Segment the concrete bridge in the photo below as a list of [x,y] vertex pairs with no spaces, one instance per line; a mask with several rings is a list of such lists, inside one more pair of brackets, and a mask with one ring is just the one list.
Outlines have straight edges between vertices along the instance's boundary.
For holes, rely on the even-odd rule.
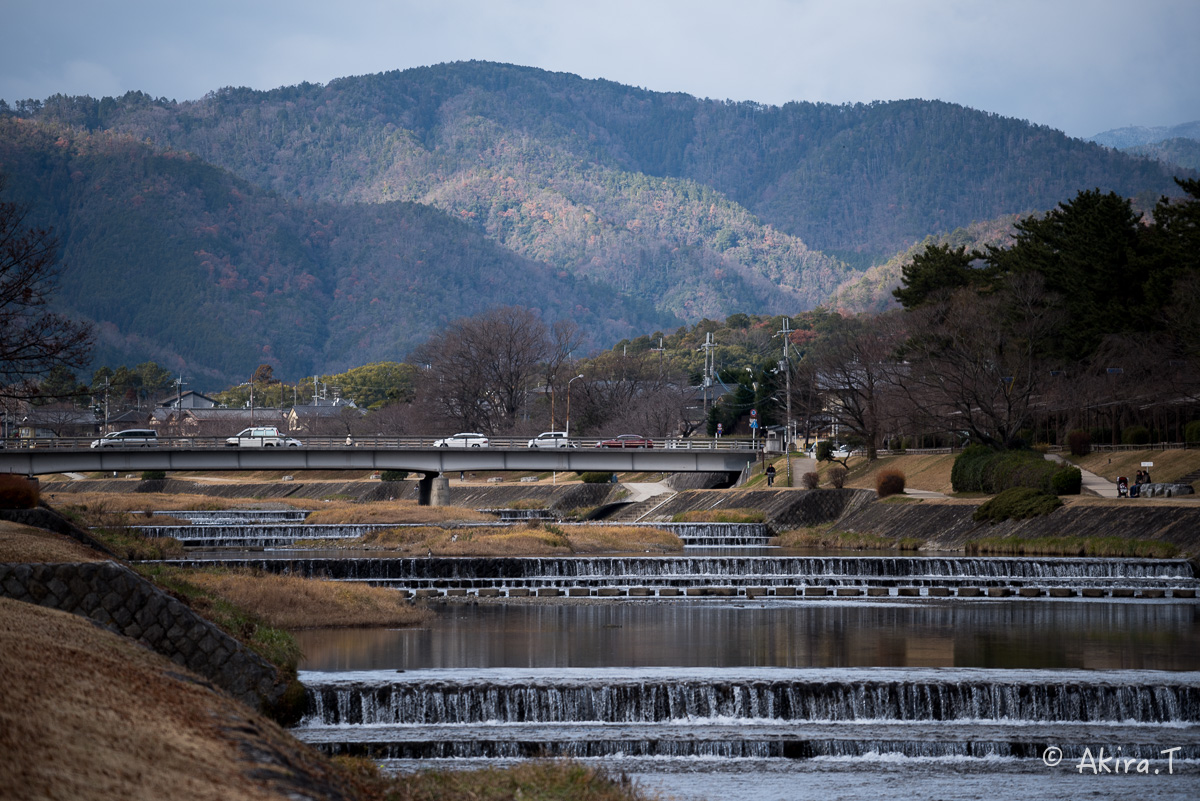
[[302,470],[399,470],[422,473],[419,496],[422,505],[443,505],[448,497],[448,480],[444,474],[458,471],[665,472],[716,472],[739,473],[760,455],[754,450],[717,450],[659,449],[637,450],[571,448],[567,449],[488,448],[453,449],[426,447],[412,448],[345,446],[320,448],[308,447],[268,448],[195,447],[0,449],[0,471],[32,476],[66,472],[197,471]]

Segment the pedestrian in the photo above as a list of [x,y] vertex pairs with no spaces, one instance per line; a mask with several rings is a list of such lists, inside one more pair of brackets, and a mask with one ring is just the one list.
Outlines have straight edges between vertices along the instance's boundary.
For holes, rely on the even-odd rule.
[[775,466],[772,464],[766,468],[767,483],[769,487],[773,486],[776,474]]

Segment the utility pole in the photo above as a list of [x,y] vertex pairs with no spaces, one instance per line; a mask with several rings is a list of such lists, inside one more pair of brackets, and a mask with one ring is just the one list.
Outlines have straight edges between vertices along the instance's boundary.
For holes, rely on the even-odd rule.
[[794,331],[790,327],[790,319],[785,316],[783,326],[777,335],[783,335],[783,363],[785,374],[786,421],[785,434],[785,448],[786,466],[788,486],[793,486],[791,464],[792,412],[790,382],[790,360],[789,356],[790,334]]
[[702,380],[703,400],[703,409],[705,422],[707,422],[709,393],[712,382],[712,376],[715,357],[713,351],[717,344],[713,341],[712,331],[706,334],[706,340],[702,347],[705,353],[704,375]]

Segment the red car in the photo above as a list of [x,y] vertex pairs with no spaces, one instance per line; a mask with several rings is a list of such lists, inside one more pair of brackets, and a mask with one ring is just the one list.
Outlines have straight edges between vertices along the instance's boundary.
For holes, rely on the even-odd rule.
[[613,439],[603,440],[597,443],[597,447],[602,448],[623,448],[644,449],[653,448],[653,440],[637,435],[627,434],[623,434]]

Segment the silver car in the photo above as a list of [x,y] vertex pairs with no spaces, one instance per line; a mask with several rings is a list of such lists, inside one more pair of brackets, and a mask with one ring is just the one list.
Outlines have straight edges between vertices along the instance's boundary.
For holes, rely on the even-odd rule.
[[446,438],[435,440],[433,446],[439,448],[477,448],[489,446],[489,440],[485,435],[475,432],[462,432]]

